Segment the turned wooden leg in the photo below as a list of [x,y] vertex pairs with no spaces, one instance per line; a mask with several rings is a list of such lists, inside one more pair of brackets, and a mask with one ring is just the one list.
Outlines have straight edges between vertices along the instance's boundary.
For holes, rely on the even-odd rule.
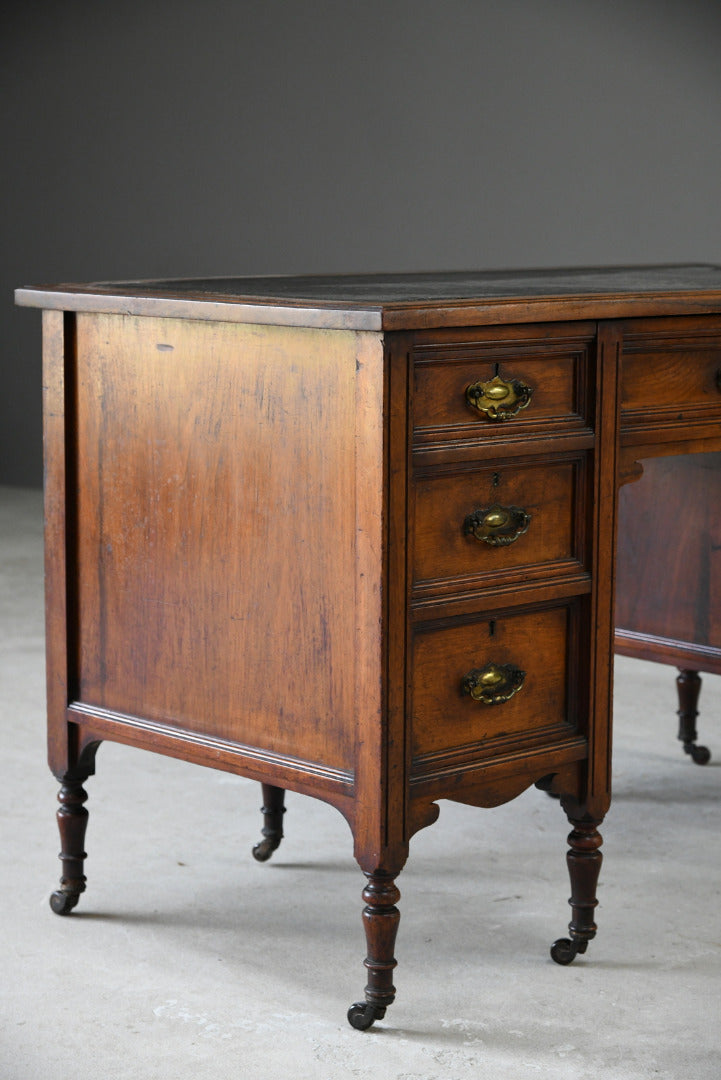
[[61,844],[60,858],[63,869],[59,889],[52,893],[50,900],[50,906],[55,913],[66,916],[76,905],[86,886],[86,879],[83,873],[85,857],[84,844],[88,813],[84,806],[87,794],[82,786],[87,777],[81,779],[64,780],[57,798],[60,804],[57,815]]
[[577,954],[585,952],[589,941],[595,936],[597,928],[593,917],[598,902],[596,896],[597,886],[602,860],[600,849],[602,841],[595,822],[570,820],[574,828],[567,838],[570,848],[567,854],[567,862],[571,884],[571,897],[569,901],[572,909],[572,919],[569,925],[570,938],[558,939],[551,948],[551,956],[555,962],[564,965],[571,963]]
[[378,1019],[383,1018],[387,1008],[394,1000],[393,972],[396,965],[394,950],[400,915],[396,904],[400,898],[400,893],[391,875],[381,872],[367,875],[369,881],[362,894],[366,905],[363,911],[363,920],[367,945],[367,956],[364,963],[368,973],[368,981],[365,991],[365,1002],[356,1002],[349,1008],[348,1015],[349,1024],[359,1030],[366,1030]]
[[283,837],[283,822],[285,793],[284,789],[267,784],[262,784],[263,806],[261,810],[264,822],[262,832],[264,839],[254,846],[252,853],[256,860],[263,862],[268,860],[272,854],[279,846]]
[[690,755],[694,762],[701,765],[707,764],[711,756],[710,752],[706,746],[696,745],[697,733],[695,724],[698,713],[697,707],[702,681],[697,671],[686,669],[679,669],[679,674],[676,679],[679,703],[678,715],[679,719],[678,739],[682,741],[684,752]]

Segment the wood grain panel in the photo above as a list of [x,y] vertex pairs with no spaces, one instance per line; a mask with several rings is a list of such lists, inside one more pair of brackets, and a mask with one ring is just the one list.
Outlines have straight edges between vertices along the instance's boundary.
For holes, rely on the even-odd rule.
[[721,658],[721,520],[717,511],[721,501],[721,453],[650,459],[643,462],[645,472],[639,481],[621,488],[619,495],[619,530],[617,570],[616,623],[619,629],[678,642],[715,648]]
[[629,414],[640,413],[643,417],[651,411],[666,409],[674,411],[687,408],[721,407],[720,379],[721,375],[721,341],[702,349],[689,346],[633,350],[624,344],[624,351],[621,407],[624,426],[630,419]]
[[79,533],[76,560],[79,625],[76,690],[80,701],[341,768],[352,768],[354,745],[356,556],[355,419],[356,337],[353,333],[112,316],[79,316],[77,344],[77,514]]
[[[510,615],[463,625],[455,625],[416,633],[413,647],[412,743],[414,756],[496,740],[506,740],[549,729],[557,739],[559,730],[568,724],[567,667],[568,608],[558,607],[547,611]],[[488,662],[514,664],[526,672],[525,684],[510,701],[497,705],[483,705],[462,692],[461,683],[467,672],[482,667]]]
[[623,343],[621,389],[621,423],[622,439],[627,442],[679,442],[698,437],[713,438],[718,432],[721,419],[721,333],[716,319],[630,320],[623,324]]
[[466,389],[471,383],[491,381],[497,372],[496,364],[482,361],[448,362],[437,366],[425,365],[416,369],[414,416],[416,429],[472,427],[477,438],[492,439],[499,431],[504,432],[529,420],[547,420],[567,416],[574,411],[574,366],[571,360],[549,361],[542,365],[518,358],[498,365],[498,373],[503,380],[519,380],[532,388],[533,396],[528,407],[515,417],[503,422],[491,421],[468,405],[465,398]]
[[[426,591],[436,583],[455,578],[469,586],[470,581],[491,575],[502,581],[514,570],[535,568],[546,573],[564,564],[578,566],[581,555],[576,526],[576,476],[580,461],[576,460],[525,462],[519,465],[480,469],[466,469],[450,475],[436,472],[418,478],[415,483],[414,580]],[[465,519],[480,508],[486,509],[495,504],[520,507],[531,516],[528,530],[510,545],[493,547],[463,532]]]
[[[505,328],[501,331],[484,330],[475,341],[447,332],[445,340],[426,342],[420,334],[412,352],[414,363],[413,409],[415,441],[418,446],[445,440],[464,440],[493,443],[540,433],[582,431],[587,427],[588,403],[586,397],[586,360],[593,341],[592,331],[586,323],[575,326],[533,327],[533,335],[521,327]],[[491,381],[497,375],[506,380],[518,380],[533,389],[530,404],[515,416],[504,421],[490,420],[467,403],[465,393],[470,383]]]
[[43,316],[43,437],[44,459],[45,615],[46,677],[48,730],[48,755],[50,768],[58,776],[65,774],[74,762],[65,718],[69,695],[68,678],[68,623],[72,615],[68,612],[67,579],[67,543],[73,527],[66,512],[67,496],[66,482],[68,467],[65,430],[66,398],[71,392],[66,380],[66,354],[72,351],[74,317],[57,311],[44,311]]

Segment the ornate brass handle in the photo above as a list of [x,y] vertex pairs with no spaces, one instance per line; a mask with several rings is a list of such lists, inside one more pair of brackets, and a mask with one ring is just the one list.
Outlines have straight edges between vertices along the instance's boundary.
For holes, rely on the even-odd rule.
[[500,665],[490,662],[480,669],[473,670],[462,678],[461,688],[463,692],[469,695],[475,700],[488,705],[497,705],[507,701],[520,690],[524,682],[526,673],[511,663]]
[[482,413],[490,420],[505,420],[514,416],[522,409],[529,405],[534,389],[515,379],[505,380],[496,374],[492,380],[485,382],[475,382],[468,386],[465,392],[466,402],[473,408]]
[[471,535],[477,540],[493,546],[509,546],[528,530],[531,517],[524,509],[515,506],[505,507],[495,504],[486,509],[479,509],[465,519],[463,529],[465,535]]

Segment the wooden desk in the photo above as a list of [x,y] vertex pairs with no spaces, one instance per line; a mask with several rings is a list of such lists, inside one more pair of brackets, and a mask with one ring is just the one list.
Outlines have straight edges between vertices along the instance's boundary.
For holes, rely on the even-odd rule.
[[110,739],[256,778],[264,785],[264,837],[254,853],[264,860],[280,842],[285,788],[328,800],[347,818],[367,884],[363,892],[368,978],[364,999],[348,1011],[352,1026],[367,1029],[392,1001],[399,875],[414,832],[435,822],[441,798],[492,808],[535,784],[558,795],[572,826],[568,864],[572,886],[570,936],[553,944],[553,959],[566,964],[594,938],[601,823],[610,802],[610,747],[617,486],[639,474],[639,459],[721,450],[721,268],[692,266],[620,270],[125,283],[20,290],[17,302],[44,309],[49,757],[59,782],[63,877],[51,905],[61,915],[72,910],[84,890],[85,784],[101,741]]

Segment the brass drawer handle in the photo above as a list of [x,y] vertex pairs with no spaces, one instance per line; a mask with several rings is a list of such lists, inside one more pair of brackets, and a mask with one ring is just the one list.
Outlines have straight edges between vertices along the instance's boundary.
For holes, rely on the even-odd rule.
[[495,504],[488,508],[478,510],[464,519],[463,529],[464,535],[471,535],[477,540],[493,546],[506,546],[513,543],[528,530],[531,517],[524,509],[514,506],[504,507],[499,504]]
[[466,402],[473,408],[491,420],[507,420],[529,405],[534,389],[516,379],[504,380],[498,374],[488,382],[475,382],[468,386],[465,392]]
[[488,705],[497,705],[507,701],[522,688],[527,673],[512,664],[506,664],[500,665],[490,662],[480,669],[471,670],[462,680],[461,688],[464,693],[469,695],[475,700]]

